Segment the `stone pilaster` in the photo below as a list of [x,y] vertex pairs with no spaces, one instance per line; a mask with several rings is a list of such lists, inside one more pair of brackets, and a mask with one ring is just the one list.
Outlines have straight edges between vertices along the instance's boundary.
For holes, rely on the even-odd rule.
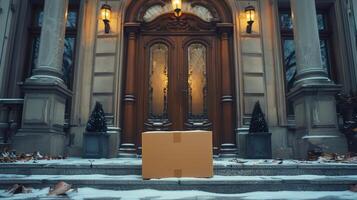
[[288,95],[288,98],[294,102],[295,117],[296,123],[296,142],[294,146],[295,156],[298,158],[306,158],[308,150],[320,150],[324,152],[329,152],[342,153],[346,152],[346,141],[343,135],[339,132],[337,122],[336,111],[335,94],[342,88],[329,79],[327,73],[323,67],[321,57],[319,37],[316,15],[315,1],[307,0],[291,0],[291,4],[294,28],[294,36],[296,52],[297,70],[296,80],[294,87]]
[[64,40],[66,24],[66,16],[68,4],[68,0],[55,1],[51,0],[45,0],[43,23],[41,32],[39,56],[38,62],[31,77],[26,80],[23,86],[25,97],[21,128],[16,135],[14,139],[14,148],[19,152],[30,152],[39,151],[43,154],[54,155],[63,155],[65,148],[65,135],[63,131],[66,100],[71,94],[62,80],[62,65],[64,46]]

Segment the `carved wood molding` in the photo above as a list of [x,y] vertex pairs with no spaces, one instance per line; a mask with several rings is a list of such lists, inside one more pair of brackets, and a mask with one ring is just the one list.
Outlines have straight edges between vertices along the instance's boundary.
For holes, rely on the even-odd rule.
[[145,126],[148,131],[162,131],[169,130],[172,123],[167,119],[148,119],[147,122],[144,123]]
[[169,16],[168,18],[167,15],[161,16],[156,19],[152,22],[148,23],[144,23],[143,26],[142,30],[147,31],[153,31],[174,32],[179,32],[200,31],[215,31],[215,23],[212,23],[206,22],[195,16],[188,14],[183,14],[180,18],[176,18],[173,14],[168,14]]
[[137,33],[140,29],[140,25],[142,24],[138,23],[129,22],[124,24],[124,28],[126,33]]
[[212,128],[212,124],[208,119],[204,119],[198,120],[189,119],[185,124],[186,128],[188,128],[190,130],[208,130]]

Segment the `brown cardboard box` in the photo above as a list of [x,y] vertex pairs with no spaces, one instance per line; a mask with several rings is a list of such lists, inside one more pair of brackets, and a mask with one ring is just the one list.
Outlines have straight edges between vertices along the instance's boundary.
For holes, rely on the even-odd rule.
[[154,132],[144,132],[142,135],[142,173],[143,179],[177,177],[197,177],[206,178],[213,176],[213,162],[212,158],[213,154],[212,149],[212,131],[156,131]]

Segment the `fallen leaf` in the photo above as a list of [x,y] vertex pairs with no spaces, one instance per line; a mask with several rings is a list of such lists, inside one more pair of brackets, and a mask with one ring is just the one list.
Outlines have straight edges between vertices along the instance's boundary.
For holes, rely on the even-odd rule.
[[14,185],[6,191],[11,194],[27,193],[31,193],[32,192],[32,188],[26,188],[25,186],[17,184]]
[[68,191],[71,189],[71,185],[66,183],[67,182],[60,181],[62,182],[57,183],[53,189],[50,188],[50,190],[48,194],[49,195],[63,195]]
[[355,192],[357,192],[357,184],[353,184],[355,185],[350,186],[350,191]]

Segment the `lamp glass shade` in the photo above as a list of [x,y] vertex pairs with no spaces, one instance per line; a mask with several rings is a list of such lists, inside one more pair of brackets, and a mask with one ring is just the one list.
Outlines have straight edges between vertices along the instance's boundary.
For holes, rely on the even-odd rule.
[[172,0],[172,5],[174,12],[175,16],[177,17],[181,16],[182,12],[181,13],[182,9],[182,0]]
[[254,21],[255,19],[255,8],[253,6],[249,6],[245,8],[245,12],[247,20],[247,22]]
[[103,4],[101,8],[101,16],[102,20],[110,20],[111,14],[111,7],[107,4]]
[[178,9],[181,10],[182,8],[182,0],[172,0],[172,6],[174,10]]

